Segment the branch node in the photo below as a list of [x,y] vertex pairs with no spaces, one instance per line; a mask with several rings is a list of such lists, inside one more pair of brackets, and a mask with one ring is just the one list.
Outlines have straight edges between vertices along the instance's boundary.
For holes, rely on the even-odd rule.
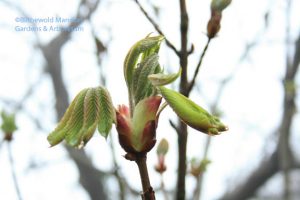
[[194,44],[191,44],[190,50],[188,51],[188,55],[191,55],[194,51]]

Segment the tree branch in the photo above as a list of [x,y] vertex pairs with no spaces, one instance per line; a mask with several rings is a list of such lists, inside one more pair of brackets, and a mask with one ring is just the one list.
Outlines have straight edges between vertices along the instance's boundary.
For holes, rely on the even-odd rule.
[[135,161],[138,167],[140,175],[140,177],[142,184],[143,190],[142,199],[145,200],[155,200],[155,197],[153,189],[150,183],[146,161],[146,155],[142,155],[140,156],[136,156],[136,160]]
[[271,177],[279,170],[278,153],[276,150],[267,160],[266,160],[262,162],[259,166],[246,180],[246,181],[238,185],[234,190],[229,193],[225,194],[222,198],[219,199],[226,200],[244,200],[249,198],[253,196],[258,188],[261,186]]
[[190,93],[194,85],[202,63],[206,53],[209,45],[212,38],[208,38],[207,42],[204,48],[204,50],[203,50],[198,63],[197,65],[192,79],[188,86],[187,93],[188,91],[188,95]]
[[[180,6],[180,24],[181,40],[180,61],[180,65],[182,68],[182,73],[180,79],[180,88],[179,90],[182,95],[188,96],[187,86],[188,86],[187,74],[188,60],[188,53],[187,49],[188,39],[188,33],[189,21],[187,9],[185,0],[179,0]],[[177,181],[176,200],[184,200],[186,195],[185,186],[185,180],[187,167],[186,160],[187,141],[188,137],[187,125],[178,118],[178,126],[179,130],[178,137],[178,168]]]
[[290,200],[290,171],[289,169],[293,162],[294,158],[291,151],[289,139],[290,139],[292,121],[294,113],[296,110],[295,100],[296,94],[296,89],[291,89],[285,85],[290,83],[294,86],[294,78],[296,71],[290,74],[289,70],[294,68],[291,66],[290,55],[290,16],[291,0],[287,0],[286,11],[286,69],[286,74],[285,79],[283,85],[285,89],[284,92],[284,108],[286,108],[284,111],[283,116],[289,119],[283,119],[283,123],[279,131],[280,131],[278,146],[279,154],[280,168],[283,173],[283,179],[284,185],[283,183],[284,191],[283,198],[286,200]]

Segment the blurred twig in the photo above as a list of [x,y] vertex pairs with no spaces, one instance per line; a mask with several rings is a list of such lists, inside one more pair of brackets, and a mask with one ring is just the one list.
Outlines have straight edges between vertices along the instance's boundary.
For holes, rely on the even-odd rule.
[[193,88],[200,68],[202,63],[205,56],[211,40],[211,38],[208,38],[207,42],[203,50],[198,63],[196,67],[196,69],[193,75],[193,77],[190,83],[189,83],[187,91],[188,93],[189,94]]
[[179,52],[176,48],[168,39],[165,34],[164,34],[159,26],[150,16],[140,3],[139,0],[134,0],[139,7],[142,12],[148,20],[153,26],[159,34],[164,36],[165,38],[166,43],[176,54],[177,55],[179,56],[180,53]]
[[168,193],[166,190],[163,177],[163,174],[160,175],[161,179],[160,190],[162,191],[164,198],[164,200],[169,200]]
[[[260,165],[252,172],[246,180],[237,186],[231,191],[224,195],[221,199],[226,200],[238,200],[245,199],[249,198],[255,194],[256,190],[262,186],[268,179],[278,172],[284,169],[283,167],[288,170],[293,169],[299,167],[299,165],[294,165],[295,161],[292,154],[290,147],[289,141],[291,133],[291,128],[294,117],[296,112],[296,108],[295,99],[297,95],[297,90],[294,88],[289,88],[284,84],[294,84],[296,75],[298,71],[300,62],[300,33],[295,44],[295,49],[293,57],[291,63],[286,65],[286,71],[285,76],[283,81],[284,93],[283,110],[282,119],[279,125],[277,130],[274,131],[273,135],[279,135],[277,146],[275,150],[268,158],[264,159]],[[284,162],[284,166],[282,166],[282,159],[287,159]],[[284,157],[284,155],[289,157]]]
[[23,199],[21,194],[19,184],[16,173],[15,168],[12,152],[11,147],[11,143],[9,140],[7,143],[7,148],[9,160],[11,167],[10,166],[14,185],[16,192],[17,195],[19,200],[22,200]]
[[[205,172],[202,172],[197,179],[196,185],[194,191],[194,198],[192,199],[196,200],[199,200],[201,196],[202,192],[203,179],[204,177]],[[207,159],[208,155],[209,148],[211,143],[211,137],[207,137],[204,149],[203,158],[201,159]]]
[[[63,69],[61,53],[63,47],[69,40],[73,32],[59,32],[51,41],[44,45],[40,47],[40,49],[45,59],[46,66],[47,72],[50,76],[52,80],[56,102],[55,106],[57,119],[60,119],[63,115],[68,106],[69,98],[66,86],[63,79],[62,67]],[[79,151],[69,147],[65,146],[68,153],[75,163],[78,169],[79,175],[79,181],[81,185],[88,193],[91,199],[95,200],[98,199],[107,199],[107,194],[104,188],[103,177],[103,172],[100,172],[93,164],[91,160],[83,150]],[[100,0],[82,0],[79,5],[77,9],[77,13],[72,17],[79,19],[63,28],[74,28],[78,27],[92,16],[92,15],[96,10],[99,4]]]
[[125,200],[125,184],[126,184],[123,177],[121,175],[119,171],[119,167],[116,159],[115,152],[115,147],[114,147],[112,134],[109,135],[110,139],[110,146],[111,152],[113,163],[115,169],[113,171],[113,175],[116,177],[120,191],[119,196],[120,200]]
[[[285,132],[290,130],[281,130],[280,135],[278,147],[279,155],[280,167],[283,172],[284,190],[283,197],[285,200],[289,200],[290,198],[290,169],[289,169],[292,163],[293,156],[290,148],[289,137],[289,133],[285,133]],[[290,40],[291,42],[290,33],[290,18],[291,4],[291,0],[287,0],[286,3],[286,9],[285,13],[286,17],[285,23],[286,23],[285,35],[286,43],[285,42],[286,50],[286,60],[287,74],[290,69],[292,65],[290,57],[291,56],[290,51]],[[285,82],[282,84],[288,84],[289,82],[294,84],[294,80],[292,77],[288,77],[288,73],[285,78]],[[287,90],[291,90],[286,85],[285,89],[285,93],[289,93],[292,92]]]
[[[249,55],[249,54],[254,47],[259,44],[259,40],[266,31],[268,27],[269,26],[265,26],[262,30],[258,32],[252,41],[247,43],[245,48],[233,70],[222,80],[220,82],[216,95],[214,102],[210,107],[213,114],[217,114],[217,108],[225,88],[228,84],[234,77],[240,67],[240,63],[244,61]],[[202,173],[199,177],[196,184],[195,190],[195,194],[197,194],[194,198],[194,200],[199,200],[201,197],[202,186],[205,173]],[[205,145],[204,150],[203,158],[207,158],[211,142],[211,137],[207,137]],[[268,16],[269,10],[268,10],[264,16]],[[198,65],[200,64],[201,66],[201,58]],[[266,22],[267,24],[267,20],[266,18]]]
[[[234,77],[235,72],[234,70],[231,74],[224,79],[223,80],[219,85],[219,86],[215,100],[211,108],[212,113],[215,114],[217,113],[217,108],[221,98],[219,97],[221,97],[224,90],[224,89],[229,81]],[[199,200],[201,198],[203,181],[204,177],[204,173],[201,173],[197,179],[197,181],[194,192],[195,195],[193,199],[195,200]],[[207,137],[206,140],[204,149],[203,158],[201,159],[205,159],[208,158],[208,153],[210,148],[212,137]]]
[[106,85],[106,76],[104,68],[102,64],[102,56],[106,51],[107,53],[107,44],[105,44],[101,41],[97,35],[95,30],[91,22],[90,21],[91,33],[94,40],[94,45],[95,43],[96,49],[95,54],[97,62],[100,72],[100,84],[104,86]]
[[30,85],[25,93],[20,100],[16,101],[16,100],[9,99],[1,97],[0,96],[0,100],[4,102],[5,104],[9,105],[11,104],[13,108],[13,112],[15,113],[23,109],[23,107],[25,103],[31,96],[34,92],[36,88],[43,79],[42,74],[35,82]]

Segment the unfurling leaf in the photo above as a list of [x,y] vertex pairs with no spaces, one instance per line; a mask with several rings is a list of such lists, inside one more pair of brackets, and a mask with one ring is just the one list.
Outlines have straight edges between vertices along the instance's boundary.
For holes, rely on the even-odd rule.
[[152,74],[148,76],[148,79],[151,81],[152,85],[157,86],[161,86],[169,84],[176,80],[181,74],[181,67],[178,73],[170,74],[156,73],[158,74]]
[[61,120],[56,128],[47,138],[51,146],[53,146],[59,143],[64,139],[71,146],[80,147],[86,144],[90,139],[93,135],[97,127],[100,133],[106,138],[112,126],[116,119],[114,109],[108,92],[105,88],[101,87],[96,88],[88,88],[81,91],[74,99],[71,103]]
[[147,37],[139,41],[133,45],[126,56],[124,63],[124,75],[128,88],[132,88],[133,77],[135,69],[137,66],[138,62],[141,62],[147,57],[154,53],[157,53],[160,47],[161,41],[165,38],[162,36],[157,36],[155,37]]
[[164,138],[163,138],[158,145],[157,150],[157,155],[161,155],[165,156],[167,153],[169,148],[169,144],[167,140]]
[[82,146],[83,137],[82,139],[84,128],[84,121],[86,121],[85,117],[84,117],[87,110],[84,106],[86,98],[85,99],[86,95],[90,89],[87,89],[80,95],[76,101],[73,112],[72,113],[69,120],[68,119],[67,126],[61,131],[65,131],[65,139],[67,143],[71,146],[73,146],[77,147]]
[[138,68],[135,69],[134,77],[133,82],[133,90],[135,106],[140,101],[145,98],[155,95],[155,89],[151,84],[147,77],[151,74],[157,73],[160,72],[160,67],[158,61],[158,57],[157,53],[155,53],[151,55],[144,59],[144,61],[140,63]]
[[98,130],[100,134],[106,138],[107,138],[108,135],[112,127],[112,123],[115,123],[116,121],[116,114],[115,109],[113,106],[111,98],[109,92],[104,88],[99,88],[100,100],[100,118],[98,125]]
[[84,89],[76,96],[67,109],[65,113],[55,129],[55,130],[48,135],[47,139],[51,146],[54,146],[61,142],[65,137],[66,135],[68,125],[68,121],[70,121],[71,116],[73,113],[75,105],[80,96],[84,96],[88,89]]
[[211,135],[216,135],[220,134],[219,132],[227,131],[228,129],[218,118],[210,114],[204,109],[183,95],[177,92],[166,88],[160,85],[159,89],[162,95],[169,105],[183,122],[189,126],[204,133]]
[[132,137],[132,142],[134,147],[138,152],[145,151],[149,151],[154,145],[156,141],[156,129],[157,125],[156,116],[159,106],[161,102],[161,97],[159,96],[152,96],[154,97],[149,97],[142,100],[135,107],[132,119],[133,130]]
[[156,134],[157,122],[156,117],[159,106],[162,98],[159,96],[153,96],[144,99],[139,102],[135,107],[132,118],[130,116],[130,112],[128,107],[123,105],[118,107],[117,112],[117,123],[116,127],[118,132],[119,141],[124,150],[129,153],[146,153],[152,149],[156,142],[156,137],[155,139]]

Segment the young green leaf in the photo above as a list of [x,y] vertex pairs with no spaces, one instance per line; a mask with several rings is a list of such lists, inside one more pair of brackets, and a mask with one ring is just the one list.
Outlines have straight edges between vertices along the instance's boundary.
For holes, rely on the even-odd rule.
[[77,95],[76,96],[67,109],[65,113],[60,121],[54,131],[53,131],[48,135],[47,139],[51,146],[54,146],[61,142],[65,137],[65,135],[67,131],[66,126],[67,128],[68,121],[70,121],[72,115],[74,110],[75,105],[80,96],[84,96],[88,89],[84,89]]
[[139,67],[135,70],[138,72],[134,74],[133,91],[135,103],[136,104],[141,100],[151,95],[151,91],[150,93],[149,90],[153,91],[153,87],[150,82],[147,78],[150,74],[152,74],[156,72],[157,68],[161,68],[159,66],[158,59],[158,55],[155,53],[145,58],[145,60],[144,61],[140,63]]
[[124,75],[127,85],[131,90],[132,85],[134,70],[136,68],[139,61],[141,62],[142,61],[147,57],[154,53],[157,53],[159,49],[161,42],[164,38],[163,36],[158,36],[154,37],[147,37],[139,41],[133,45],[126,56],[124,63]]
[[113,106],[111,98],[109,93],[106,89],[102,87],[98,87],[97,90],[97,91],[99,94],[100,99],[99,103],[100,107],[100,116],[98,122],[98,130],[101,135],[106,138],[107,138],[108,135],[112,127],[112,124],[116,122],[116,114],[115,109]]
[[75,104],[74,109],[71,115],[70,119],[67,123],[66,127],[64,128],[65,134],[65,139],[68,145],[75,147],[78,147],[82,145],[83,132],[84,132],[83,128],[85,128],[84,125],[84,106],[86,99],[86,95],[90,89],[87,89],[80,95]]
[[84,101],[84,116],[83,114],[84,119],[83,126],[80,131],[81,139],[84,145],[88,142],[93,135],[97,126],[97,119],[99,119],[100,111],[99,104],[100,98],[96,91],[98,89],[96,88],[90,88],[86,94]]
[[162,86],[160,86],[158,87],[162,95],[169,105],[179,117],[179,118],[189,126],[204,133],[211,135],[216,135],[221,134],[218,132],[222,132],[228,130],[228,128],[216,117],[211,115],[204,109],[183,95],[177,92],[170,89],[168,89]]
[[47,138],[51,146],[53,146],[60,143],[64,138],[68,145],[75,147],[81,147],[87,143],[93,135],[97,127],[100,133],[106,138],[111,128],[113,123],[116,121],[115,116],[115,111],[112,104],[111,99],[108,92],[105,88],[101,87],[95,88],[88,88],[81,91],[75,98],[70,105],[57,127]]
[[148,76],[148,79],[151,81],[152,85],[157,86],[163,86],[171,83],[175,81],[181,74],[181,67],[180,69],[177,73],[169,74],[158,73],[156,74],[152,74]]

